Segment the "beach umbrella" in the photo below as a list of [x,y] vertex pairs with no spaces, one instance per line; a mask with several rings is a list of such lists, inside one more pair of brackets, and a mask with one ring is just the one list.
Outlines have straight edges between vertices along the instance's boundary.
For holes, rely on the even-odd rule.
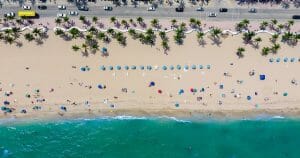
[[178,93],[180,95],[184,93],[184,90],[182,89],[180,89]]
[[288,58],[286,56],[284,59],[284,62],[287,62],[288,60]]
[[184,67],[185,70],[188,70],[189,68],[188,64],[187,66],[186,64]]
[[160,94],[162,94],[162,90],[159,89],[158,92]]
[[7,113],[11,113],[12,111],[12,109],[8,108],[6,110]]
[[163,65],[162,68],[162,70],[167,70],[167,66],[165,65]]
[[272,63],[274,60],[273,58],[270,58],[269,61],[270,62]]
[[64,106],[61,106],[60,108],[61,110],[66,111],[68,109]]
[[201,87],[200,92],[204,92],[205,90],[206,89],[202,88]]
[[175,107],[179,107],[180,106],[179,103],[175,103]]
[[199,65],[199,69],[203,69],[203,65]]
[[155,82],[153,81],[151,81],[149,85],[149,87],[155,86]]
[[174,66],[172,65],[170,65],[169,68],[170,70],[174,70]]
[[222,83],[220,86],[219,84],[219,89],[223,89],[224,87],[224,85]]
[[103,89],[103,86],[100,84],[99,83],[97,87],[100,89]]
[[251,96],[247,96],[247,100],[251,100]]
[[132,65],[131,68],[131,70],[136,70],[136,66],[134,65]]
[[89,71],[90,69],[87,65],[86,67],[86,71]]
[[1,108],[2,111],[6,111],[7,107],[3,106]]
[[125,71],[126,70],[129,70],[129,66],[125,65],[127,66],[124,66]]
[[142,64],[140,67],[140,70],[144,70],[145,68]]
[[147,70],[152,70],[152,66],[148,65],[147,68]]
[[285,92],[284,91],[283,96],[288,96],[288,94],[289,93]]
[[11,103],[8,101],[4,101],[3,104],[5,105],[9,105]]
[[107,48],[105,47],[102,48],[102,53],[106,53],[107,52]]
[[121,70],[121,66],[119,65],[117,65],[116,68],[117,70]]
[[192,65],[191,67],[194,71],[196,69],[196,65]]
[[177,69],[180,70],[181,70],[181,66],[179,65],[177,65]]
[[277,58],[276,61],[277,63],[280,62],[280,58]]
[[295,60],[294,56],[293,58],[290,59],[291,62],[294,62]]
[[22,108],[21,113],[25,113],[24,114],[28,112],[24,109],[23,110]]
[[211,65],[207,65],[207,69],[210,69],[211,67]]
[[106,69],[104,65],[103,65],[99,67],[101,68],[100,69],[103,71],[107,70]]
[[114,69],[113,66],[109,66],[108,68],[109,70],[113,70]]
[[86,71],[86,67],[81,67],[80,70],[82,71]]
[[261,75],[260,76],[260,80],[265,80],[265,75],[263,74]]
[[298,58],[298,62],[300,62],[300,58]]

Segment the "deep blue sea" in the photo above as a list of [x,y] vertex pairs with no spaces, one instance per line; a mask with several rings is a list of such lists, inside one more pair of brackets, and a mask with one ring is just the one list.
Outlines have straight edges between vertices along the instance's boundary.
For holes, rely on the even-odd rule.
[[144,118],[119,117],[115,118],[79,119],[73,120],[39,121],[11,123],[0,123],[0,158],[300,158],[300,120],[284,119],[263,119],[241,120],[220,120],[182,121],[174,119],[162,118]]

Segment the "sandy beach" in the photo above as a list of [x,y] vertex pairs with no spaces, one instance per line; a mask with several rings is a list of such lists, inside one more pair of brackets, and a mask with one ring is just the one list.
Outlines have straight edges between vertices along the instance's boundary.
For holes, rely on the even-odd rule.
[[[293,46],[280,42],[281,47],[276,55],[261,56],[261,48],[271,45],[269,39],[271,35],[264,33],[256,35],[262,38],[259,49],[243,43],[242,35],[230,35],[221,38],[221,44],[217,45],[206,36],[204,37],[205,45],[199,45],[196,38],[196,33],[187,34],[182,45],[175,44],[173,40],[173,32],[168,33],[170,49],[166,54],[160,44],[162,39],[157,38],[156,45],[152,46],[142,44],[137,40],[133,40],[127,33],[127,46],[120,46],[114,39],[109,44],[100,42],[100,48],[106,47],[109,55],[105,57],[99,51],[94,54],[90,53],[85,56],[79,51],[75,52],[71,49],[74,44],[81,44],[83,40],[79,38],[71,41],[66,41],[54,35],[54,31],[48,30],[49,37],[43,44],[38,45],[34,42],[27,42],[21,36],[20,41],[24,44],[20,47],[0,42],[0,83],[1,103],[14,110],[10,113],[0,112],[0,118],[57,118],[64,117],[134,115],[141,116],[168,116],[191,117],[201,115],[211,117],[244,117],[265,114],[298,117],[300,113],[300,97],[298,81],[300,77],[298,71],[300,66],[299,57],[299,45]],[[238,58],[236,54],[237,47],[245,47],[244,58]],[[139,70],[141,65],[146,66],[152,66],[153,70]],[[125,65],[130,67],[137,66],[137,70],[124,70]],[[269,62],[270,58],[275,59],[280,58],[280,62]],[[182,70],[176,69],[176,65],[182,65]],[[106,71],[101,70],[99,66],[106,66]],[[164,65],[168,66],[167,70],[161,69]],[[174,70],[168,69],[171,65],[175,66]],[[121,70],[116,69],[117,64],[121,66]],[[114,70],[108,70],[109,66],[113,66]],[[81,67],[89,69],[82,72]],[[261,75],[265,76],[264,80],[260,79]],[[288,58],[288,62],[284,62],[284,58]],[[191,69],[194,64],[197,69]],[[190,68],[184,69],[185,64]],[[293,57],[296,61],[290,61]],[[151,86],[151,82],[156,83]]]

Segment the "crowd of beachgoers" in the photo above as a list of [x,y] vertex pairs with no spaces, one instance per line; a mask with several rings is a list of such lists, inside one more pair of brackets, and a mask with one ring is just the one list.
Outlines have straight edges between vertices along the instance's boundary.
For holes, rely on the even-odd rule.
[[[209,110],[217,112],[224,110],[245,110],[254,109],[273,110],[278,113],[288,113],[292,111],[299,112],[297,105],[299,101],[298,82],[299,74],[296,73],[299,67],[300,59],[297,53],[299,34],[299,24],[293,21],[281,22],[276,20],[264,21],[253,27],[248,19],[235,23],[232,29],[227,31],[192,18],[186,23],[175,20],[165,21],[161,24],[158,19],[146,20],[142,18],[119,20],[112,16],[105,25],[95,18],[80,17],[80,21],[61,18],[48,25],[42,22],[36,26],[35,21],[16,19],[7,19],[2,24],[5,28],[1,33],[1,62],[6,68],[1,67],[0,72],[3,76],[0,80],[1,105],[2,117],[26,117],[29,112],[33,116],[38,116],[50,114],[63,116],[69,113],[93,113],[93,114],[118,111],[115,114],[123,114],[133,109],[138,110],[143,114],[148,108],[148,113],[168,114],[173,115],[173,110],[188,110],[190,115],[193,111]],[[31,26],[32,30],[20,30],[26,26]]]

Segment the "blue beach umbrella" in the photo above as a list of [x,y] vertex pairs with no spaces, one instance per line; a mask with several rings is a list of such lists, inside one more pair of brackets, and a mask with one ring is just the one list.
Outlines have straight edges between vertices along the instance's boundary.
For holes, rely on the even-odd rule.
[[107,48],[105,47],[103,47],[102,50],[103,53],[106,53],[107,52]]
[[121,66],[119,65],[117,65],[116,68],[117,70],[121,70]]
[[178,93],[180,95],[184,93],[184,90],[182,89],[180,89]]
[[283,96],[288,96],[288,94],[289,93],[285,92],[284,91]]
[[103,89],[103,86],[100,84],[99,83],[97,87],[100,89]]
[[162,68],[162,70],[167,70],[167,66],[165,65],[163,65]]
[[203,65],[199,65],[199,69],[203,69]]
[[192,65],[191,67],[194,71],[196,69],[196,65]]
[[179,103],[175,103],[175,107],[179,107],[180,106]]
[[179,65],[178,64],[176,68],[179,70],[181,70],[181,66]]
[[288,58],[286,56],[284,59],[284,62],[287,62],[288,60]]
[[277,63],[280,62],[280,58],[277,58],[276,61]]
[[270,58],[269,61],[271,63],[275,60],[272,58]]
[[129,70],[129,66],[125,65],[127,66],[124,66],[125,71],[126,70]]
[[152,66],[148,65],[147,68],[147,70],[152,70]]
[[210,69],[211,67],[211,65],[207,65],[207,69]]
[[1,108],[2,111],[6,111],[7,107],[3,106]]
[[10,105],[10,102],[8,101],[4,101],[3,104],[6,105]]
[[84,72],[85,70],[86,72],[86,67],[81,67],[80,70]]
[[144,70],[145,68],[142,64],[140,67],[140,70]]
[[152,80],[149,84],[149,87],[155,86],[155,82],[153,81]]
[[174,66],[172,65],[170,65],[169,68],[170,70],[174,70]]
[[131,70],[136,70],[136,66],[134,65],[132,65],[131,68]]
[[185,70],[188,70],[189,68],[188,64],[187,66],[186,64],[184,67]]
[[109,70],[113,70],[114,69],[113,66],[109,66],[108,68]]
[[258,77],[260,77],[260,80],[265,80],[265,76],[266,75],[262,74]]
[[103,72],[104,71],[106,70],[105,66],[100,66],[100,68]]
[[290,62],[294,62],[295,60],[294,56],[293,58],[290,59]]
[[251,96],[247,96],[247,100],[251,100],[252,99]]

